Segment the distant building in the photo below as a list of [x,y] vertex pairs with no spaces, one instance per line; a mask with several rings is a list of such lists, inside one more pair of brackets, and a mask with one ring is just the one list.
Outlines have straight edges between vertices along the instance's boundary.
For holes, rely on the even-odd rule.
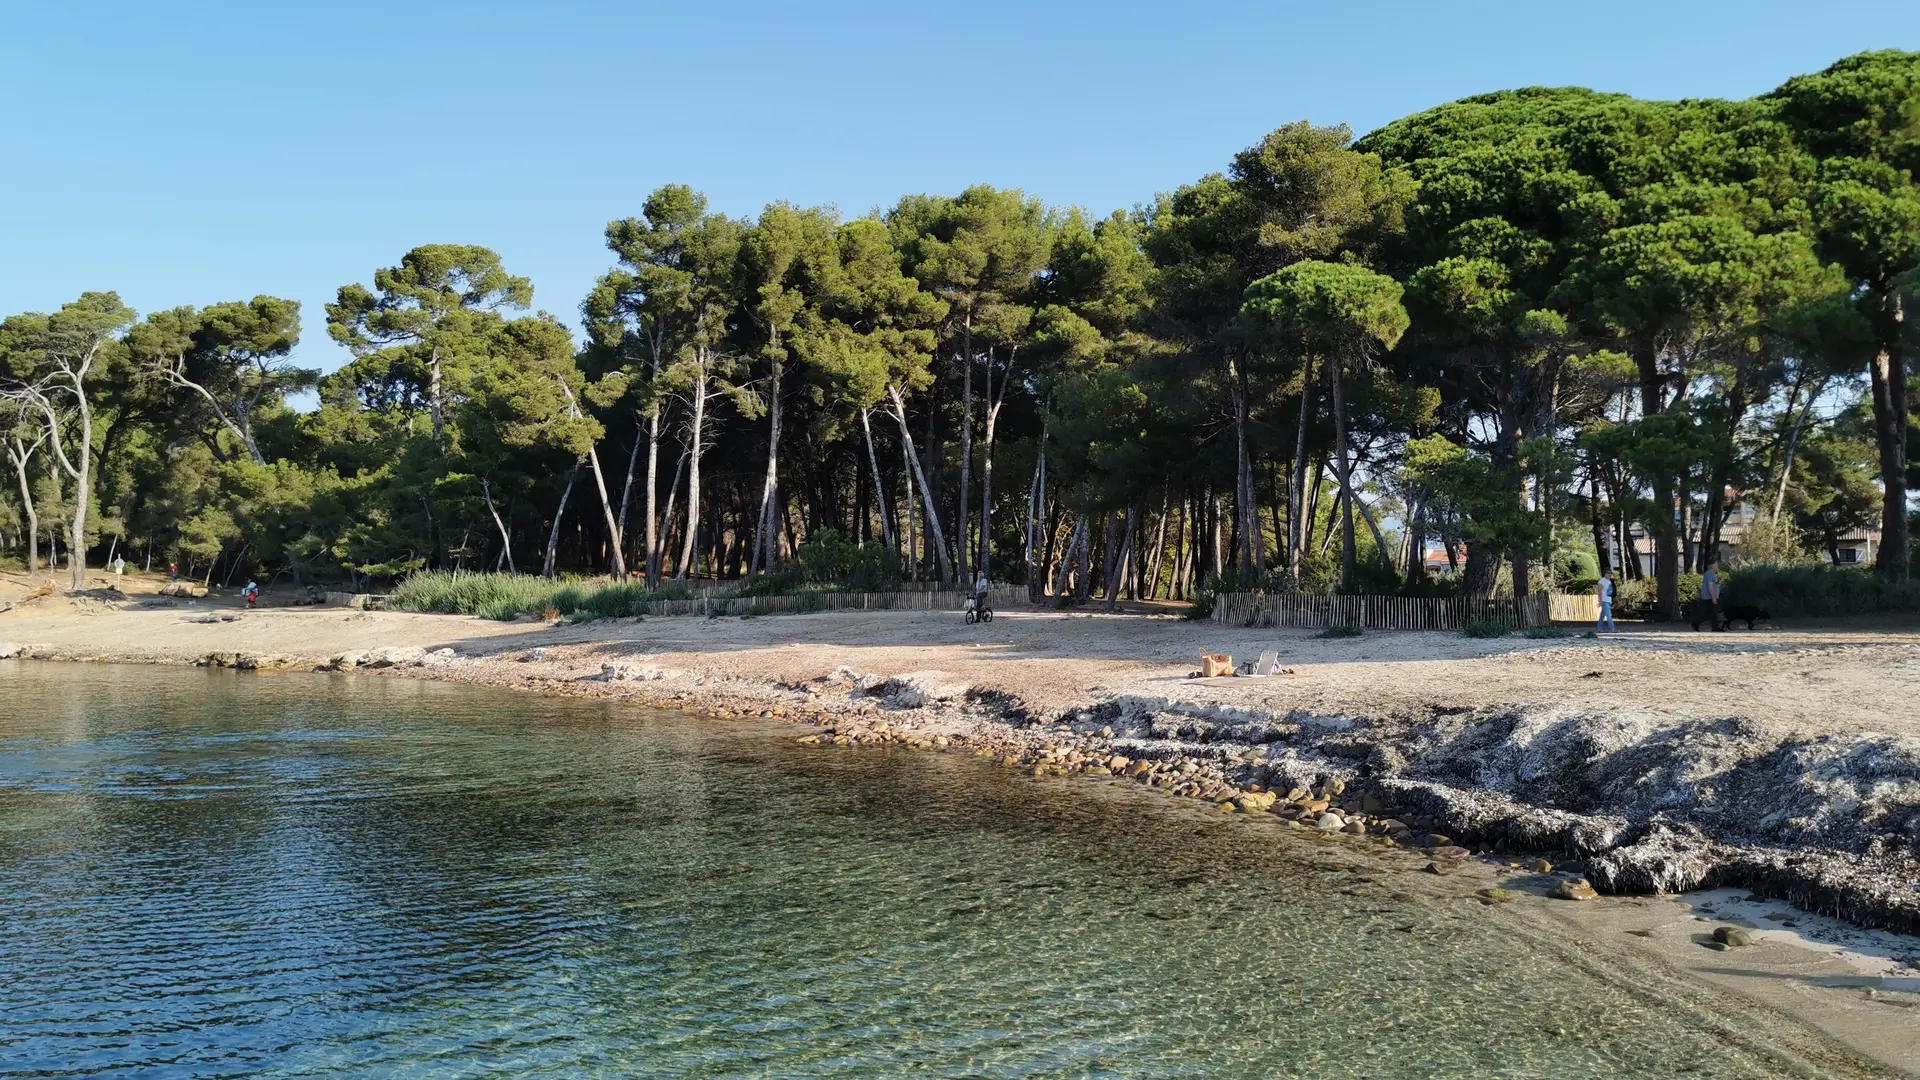
[[[1445,576],[1455,572],[1453,564],[1449,561],[1447,547],[1443,544],[1429,544],[1423,558],[1425,570],[1429,575]],[[1467,549],[1464,542],[1455,542],[1454,547],[1454,558],[1463,569],[1467,558]]]
[[[1725,562],[1740,554],[1742,541],[1748,528],[1759,516],[1759,507],[1745,500],[1741,492],[1728,488],[1724,494],[1727,504],[1727,517],[1722,527],[1718,555]],[[1843,566],[1871,564],[1877,555],[1881,541],[1881,531],[1875,526],[1852,531],[1839,537],[1831,552],[1821,552]],[[1631,536],[1630,545],[1643,573],[1650,577],[1654,572],[1654,543],[1651,537],[1637,531]],[[1704,499],[1695,503],[1690,514],[1685,516],[1687,529],[1682,538],[1682,566],[1688,565],[1688,557],[1698,540],[1700,515],[1705,512]],[[1676,499],[1676,518],[1680,517]]]

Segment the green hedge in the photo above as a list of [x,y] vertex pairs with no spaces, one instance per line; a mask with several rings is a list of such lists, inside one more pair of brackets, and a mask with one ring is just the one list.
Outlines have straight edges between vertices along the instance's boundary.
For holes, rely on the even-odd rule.
[[1731,605],[1751,605],[1766,609],[1775,619],[1843,616],[1879,613],[1920,611],[1920,580],[1894,582],[1880,578],[1868,567],[1846,568],[1827,566],[1748,566],[1724,574],[1723,601]]
[[[1920,611],[1920,579],[1899,583],[1879,579],[1869,568],[1836,567],[1829,565],[1750,565],[1721,571],[1723,603],[1730,605],[1752,605],[1763,609],[1776,619],[1844,616],[1879,613]],[[1617,582],[1615,613],[1620,618],[1651,618],[1657,598],[1654,580],[1646,579]],[[1678,593],[1683,604],[1698,598],[1701,574],[1681,574]]]
[[387,604],[393,610],[469,615],[504,621],[523,615],[542,616],[550,610],[556,614],[585,618],[613,618],[636,614],[640,605],[651,601],[681,599],[690,595],[684,586],[667,584],[652,590],[640,584],[573,578],[547,579],[526,575],[429,571],[412,574],[397,586]]

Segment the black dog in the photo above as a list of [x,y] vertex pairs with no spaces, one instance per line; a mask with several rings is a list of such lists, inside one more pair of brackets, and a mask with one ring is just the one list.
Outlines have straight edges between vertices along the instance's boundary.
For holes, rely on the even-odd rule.
[[1727,631],[1735,620],[1746,620],[1749,630],[1754,630],[1758,621],[1771,621],[1771,616],[1766,610],[1750,604],[1724,605],[1711,605],[1700,600],[1687,605],[1687,617],[1696,633],[1704,623],[1711,624],[1716,631]]

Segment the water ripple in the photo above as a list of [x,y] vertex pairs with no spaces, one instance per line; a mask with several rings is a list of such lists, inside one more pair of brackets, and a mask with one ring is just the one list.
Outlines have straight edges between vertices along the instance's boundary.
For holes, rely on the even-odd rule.
[[762,731],[428,683],[0,664],[0,1077],[1211,1077],[1765,1077],[1780,1063],[1649,994],[1621,988],[1551,954],[1470,900],[1360,881],[1316,850],[1286,852],[1270,831],[1178,813],[1126,792],[1027,781],[968,758],[807,750]]

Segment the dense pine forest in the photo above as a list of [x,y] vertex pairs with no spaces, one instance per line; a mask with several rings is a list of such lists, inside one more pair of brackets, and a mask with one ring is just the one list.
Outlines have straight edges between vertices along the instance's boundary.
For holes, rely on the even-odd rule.
[[[1409,593],[1577,588],[1608,569],[1638,581],[1668,616],[1741,505],[1741,558],[1766,563],[1836,561],[1839,537],[1878,529],[1874,572],[1904,582],[1912,557],[1909,487],[1920,474],[1911,371],[1918,348],[1907,309],[1920,291],[1920,53],[1880,52],[1853,57],[1752,100],[1649,101],[1579,89],[1520,89],[1443,104],[1356,139],[1347,128],[1288,123],[1178,190],[1103,216],[983,184],[952,195],[909,195],[874,217],[775,202],[751,220],[725,216],[687,186],[662,185],[606,228],[607,270],[586,298],[545,296],[484,245],[421,245],[342,287],[323,313],[269,295],[138,314],[108,290],[0,323],[0,431],[10,475],[0,498],[0,559],[34,568],[126,559],[211,580],[386,583],[422,569],[876,584],[989,576],[1050,595],[1188,598],[1224,586]],[[321,327],[355,359],[327,375],[291,365],[291,350]]]

